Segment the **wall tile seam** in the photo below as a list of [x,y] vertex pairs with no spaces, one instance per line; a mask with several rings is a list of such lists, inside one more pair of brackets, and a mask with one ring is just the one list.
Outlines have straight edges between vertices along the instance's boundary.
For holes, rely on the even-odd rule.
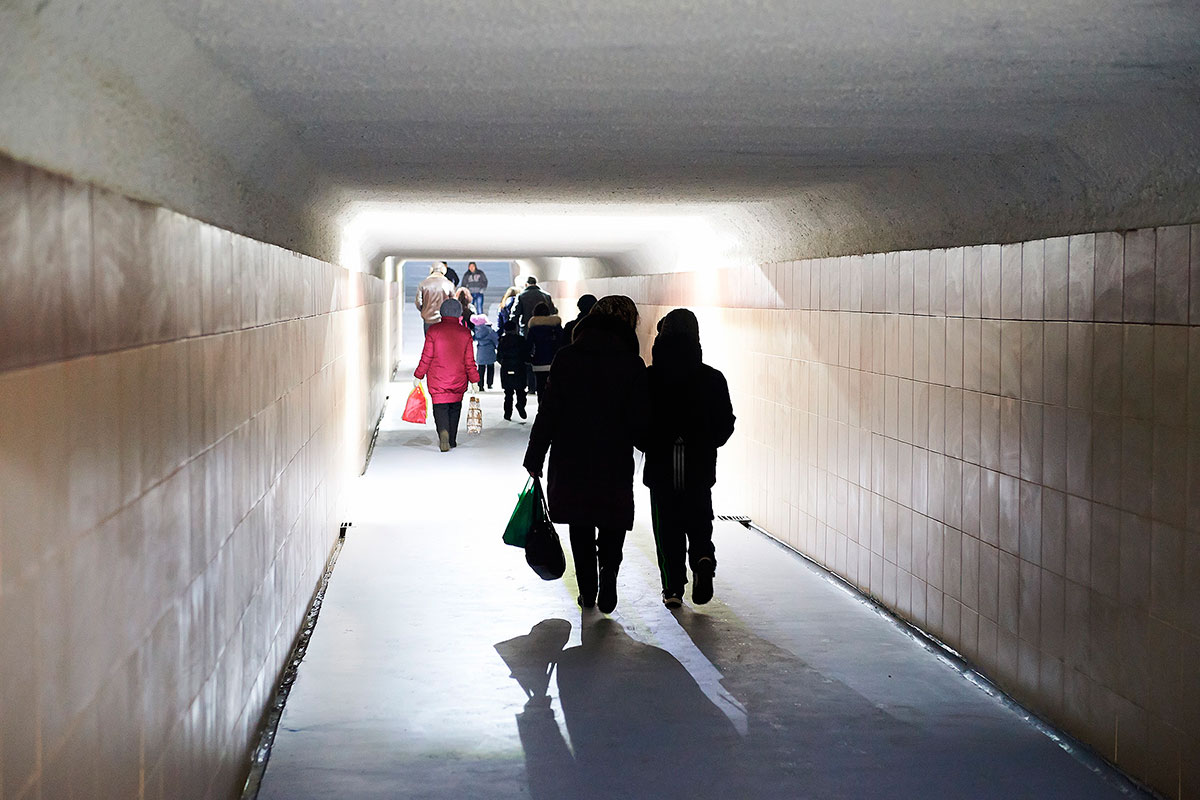
[[35,362],[4,367],[0,367],[0,378],[15,373],[58,365],[66,365],[86,359],[132,353],[138,350],[177,344],[190,343],[205,339],[263,330],[276,326],[328,317],[341,313],[383,306],[383,301],[359,304],[327,311],[280,319],[241,327],[210,331],[205,331],[195,334],[159,339],[151,339],[126,346],[104,349],[98,348],[61,358],[53,358]]
[[[1165,520],[1152,515],[1108,503],[1094,498],[1090,495],[1080,495],[1065,489],[1021,478],[1018,474],[1014,474],[966,461],[935,451],[926,451],[954,461],[979,467],[984,470],[1016,480],[1019,485],[1033,486],[1061,494],[1067,499],[1085,500],[1090,506],[1099,506],[1150,524],[1159,523],[1188,532],[1193,532],[1192,528],[1186,525],[1181,527],[1170,520]],[[810,459],[801,463],[807,468],[814,469],[824,475],[857,488],[860,491],[895,504],[929,520],[952,528],[981,541],[980,537],[949,524],[946,520],[931,516],[897,498],[890,496],[856,480],[820,466],[817,462]],[[766,441],[754,440],[756,444],[781,452]],[[797,486],[808,485],[802,482],[788,485]],[[814,518],[821,519],[814,514]]]
[[[98,520],[86,530],[80,532],[67,541],[62,542],[56,547],[46,552],[39,561],[50,560],[85,537],[91,535],[118,516],[129,511],[144,500],[150,494],[174,478],[182,471],[192,466],[194,462],[202,458],[228,439],[237,435],[238,431],[252,422],[254,418],[264,413],[265,409],[246,420],[240,425],[205,448],[174,467],[153,483],[147,485],[141,493],[119,506],[111,513]],[[243,522],[277,483],[279,478],[287,468],[300,457],[303,449],[313,442],[326,423],[322,423],[296,452],[268,487],[244,515],[235,522],[235,528]],[[34,369],[44,368],[52,365],[45,365]]]

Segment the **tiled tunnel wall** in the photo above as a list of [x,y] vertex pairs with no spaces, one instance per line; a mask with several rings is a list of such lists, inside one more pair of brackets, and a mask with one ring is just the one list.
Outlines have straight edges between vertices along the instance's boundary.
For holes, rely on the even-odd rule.
[[360,469],[397,343],[395,285],[242,237],[174,213],[0,158],[0,796],[7,798],[224,798],[237,795],[256,727],[338,532],[339,500],[345,480]]
[[787,262],[752,268],[546,284],[565,312],[581,292],[629,294],[644,311],[642,339],[647,359],[655,321],[674,305],[692,306],[700,315],[706,359],[726,372],[734,395],[739,431],[722,457],[719,513],[748,513],[763,527],[955,648],[1011,694],[1168,797],[1200,797],[1200,225],[1071,236],[1030,242]]

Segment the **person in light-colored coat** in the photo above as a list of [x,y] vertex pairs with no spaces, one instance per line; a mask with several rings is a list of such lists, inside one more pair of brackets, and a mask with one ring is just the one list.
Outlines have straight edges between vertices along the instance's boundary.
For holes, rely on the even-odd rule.
[[429,276],[420,283],[417,290],[415,304],[422,318],[426,335],[430,328],[441,321],[440,309],[443,302],[454,294],[454,286],[445,276],[447,267],[444,262],[435,262],[431,268]]

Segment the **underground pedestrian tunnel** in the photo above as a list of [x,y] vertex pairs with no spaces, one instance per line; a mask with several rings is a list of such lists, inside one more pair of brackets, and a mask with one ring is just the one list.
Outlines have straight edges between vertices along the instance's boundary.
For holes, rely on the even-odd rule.
[[[592,4],[531,1],[470,8],[436,3],[12,0],[0,18],[0,798],[222,798],[242,795],[298,641],[308,643],[260,794],[301,797],[279,769],[339,691],[409,717],[382,749],[328,746],[343,796],[635,796],[607,767],[653,753],[675,778],[637,771],[658,794],[729,786],[786,797],[983,796],[996,787],[1037,787],[1036,796],[1200,796],[1200,6],[1185,2],[962,3],[945,0]],[[568,319],[580,294],[626,294],[638,304],[647,360],[655,322],[673,306],[697,311],[706,359],[729,377],[738,429],[720,457],[716,512],[753,523],[718,522],[723,557],[714,604],[669,614],[656,603],[633,530],[621,603],[611,619],[582,618],[565,583],[541,584],[498,540],[518,488],[524,427],[504,428],[490,406],[484,435],[444,458],[395,419],[413,347],[405,270],[431,259],[496,263],[489,304],[512,277],[535,274]],[[601,665],[629,671],[629,685],[666,702],[682,729],[662,727],[602,679]],[[638,729],[654,747],[599,746],[599,732]],[[545,687],[521,669],[549,648],[558,667]],[[570,689],[572,677],[612,691],[609,711]],[[308,638],[310,609],[336,552],[321,617]],[[672,736],[720,759],[663,754]],[[378,718],[371,709],[342,704],[342,723]],[[371,660],[389,631],[398,635],[384,662]],[[487,501],[473,507],[460,479]]]

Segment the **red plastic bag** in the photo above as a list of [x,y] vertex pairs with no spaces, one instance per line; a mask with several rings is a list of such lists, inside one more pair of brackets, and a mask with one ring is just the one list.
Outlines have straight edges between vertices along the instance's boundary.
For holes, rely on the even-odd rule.
[[427,410],[426,397],[421,386],[417,385],[410,394],[407,400],[405,409],[402,415],[403,421],[419,424],[425,424],[427,417]]

